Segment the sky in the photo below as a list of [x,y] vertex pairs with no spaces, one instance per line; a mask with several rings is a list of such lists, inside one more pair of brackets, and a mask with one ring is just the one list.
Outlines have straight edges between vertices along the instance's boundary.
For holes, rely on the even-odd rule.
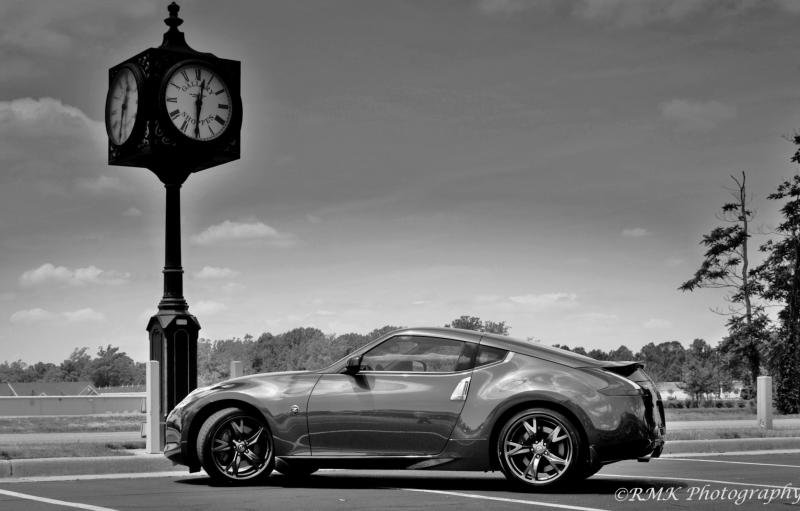
[[[701,236],[720,223],[715,216],[730,196],[731,176],[746,170],[758,229],[766,234],[776,224],[778,206],[765,197],[794,172],[792,136],[800,125],[800,2],[732,0],[396,0],[181,1],[182,30],[192,48],[242,62],[242,159],[192,175],[182,188],[184,295],[201,324],[201,338],[222,339],[314,326],[329,334],[366,333],[382,325],[440,326],[463,314],[507,323],[513,336],[606,351],[624,345],[635,351],[650,342],[706,340],[714,346],[725,334],[725,318],[709,309],[726,306],[718,290],[677,291],[702,262]],[[148,169],[108,166],[103,115],[110,67],[162,41],[167,1],[3,0],[0,11],[0,360],[61,362],[76,347],[118,346],[136,360],[147,359],[146,321],[155,312],[162,293],[164,189]]]

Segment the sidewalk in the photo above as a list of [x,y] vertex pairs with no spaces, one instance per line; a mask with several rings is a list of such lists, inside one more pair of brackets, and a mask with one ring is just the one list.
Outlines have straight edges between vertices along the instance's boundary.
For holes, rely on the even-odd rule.
[[[727,420],[686,421],[667,421],[667,431],[687,430],[708,429],[725,429],[748,428],[758,428],[759,426],[757,419],[731,419]],[[773,429],[800,429],[800,418],[777,418],[773,420]]]

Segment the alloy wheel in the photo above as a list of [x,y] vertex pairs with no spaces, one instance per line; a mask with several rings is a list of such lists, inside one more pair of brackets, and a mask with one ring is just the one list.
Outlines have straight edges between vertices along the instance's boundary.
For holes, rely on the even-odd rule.
[[519,415],[505,428],[499,446],[503,464],[515,479],[530,485],[549,485],[564,477],[572,465],[575,457],[575,444],[570,427],[557,417],[548,413],[538,412]]

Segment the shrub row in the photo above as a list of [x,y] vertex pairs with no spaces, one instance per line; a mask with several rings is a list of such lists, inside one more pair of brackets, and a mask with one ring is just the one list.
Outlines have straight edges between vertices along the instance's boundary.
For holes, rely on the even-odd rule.
[[755,408],[756,404],[754,399],[749,400],[668,400],[664,401],[665,408],[683,409],[686,408],[707,408],[711,409],[716,408]]

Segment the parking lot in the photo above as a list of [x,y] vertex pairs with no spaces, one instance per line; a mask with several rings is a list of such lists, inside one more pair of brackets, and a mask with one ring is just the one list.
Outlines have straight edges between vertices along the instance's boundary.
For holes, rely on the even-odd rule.
[[555,492],[527,493],[515,491],[499,473],[407,471],[322,471],[298,483],[275,474],[266,485],[239,487],[214,487],[203,473],[192,475],[178,472],[157,474],[39,478],[0,482],[0,511],[82,509],[96,511],[118,510],[252,510],[275,509],[289,510],[454,509],[460,510],[513,509],[630,510],[641,509],[778,509],[800,504],[800,452],[658,459],[650,463],[624,462],[608,466],[582,484]]

